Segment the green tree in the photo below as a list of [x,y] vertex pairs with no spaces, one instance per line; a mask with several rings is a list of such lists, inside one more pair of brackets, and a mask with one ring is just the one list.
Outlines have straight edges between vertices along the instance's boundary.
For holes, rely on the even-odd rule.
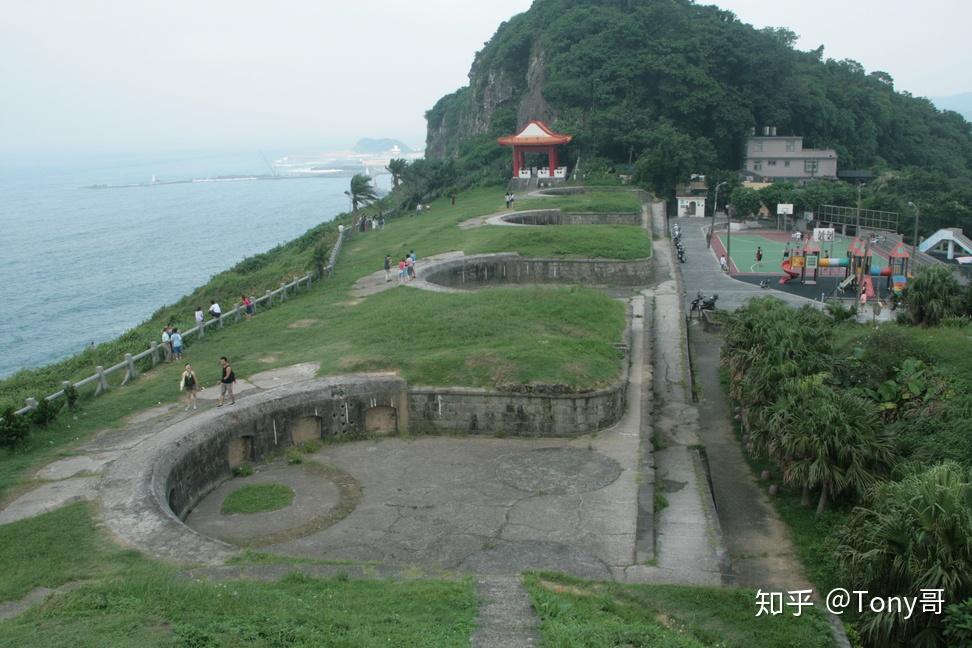
[[355,174],[351,179],[349,190],[344,193],[351,199],[353,212],[357,211],[359,205],[365,205],[374,201],[378,198],[371,179],[368,175],[362,174]]
[[961,302],[961,288],[947,266],[937,265],[922,267],[908,286],[905,292],[905,300],[912,323],[925,326],[935,326],[944,318],[957,313]]
[[635,166],[634,178],[637,183],[664,195],[672,195],[677,184],[687,180],[692,172],[702,172],[714,162],[714,156],[711,145],[703,138],[695,138],[677,129],[668,122],[660,122],[648,135],[648,146],[639,158]]
[[390,160],[388,165],[385,168],[392,176],[394,188],[398,188],[405,170],[408,165],[408,161],[402,158],[396,158]]
[[735,215],[740,217],[758,213],[762,203],[759,190],[748,187],[741,186],[734,189],[729,196],[729,201],[733,206],[735,211]]
[[[972,596],[972,472],[955,463],[946,462],[910,475],[900,481],[877,483],[869,494],[865,505],[855,508],[847,522],[838,532],[838,556],[847,576],[857,589],[867,589],[871,596],[921,596],[920,589],[942,589],[945,602],[957,602]],[[909,646],[929,648],[946,645],[942,638],[942,617],[916,609],[912,618],[890,611],[867,615],[860,621],[862,633],[871,646]]]

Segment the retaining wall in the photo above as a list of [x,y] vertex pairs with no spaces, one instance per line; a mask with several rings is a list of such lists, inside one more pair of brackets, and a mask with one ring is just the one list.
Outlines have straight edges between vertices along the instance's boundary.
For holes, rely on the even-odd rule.
[[512,284],[575,284],[609,286],[641,286],[649,284],[653,280],[651,258],[624,261],[620,260],[586,259],[579,260],[526,258],[516,254],[501,253],[470,256],[436,263],[422,270],[422,278],[427,282],[451,288],[473,289],[487,285]]

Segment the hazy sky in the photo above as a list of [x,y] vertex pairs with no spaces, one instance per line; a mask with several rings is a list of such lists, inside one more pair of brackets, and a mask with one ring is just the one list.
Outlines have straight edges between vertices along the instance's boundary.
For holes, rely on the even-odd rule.
[[[351,143],[359,136],[392,136],[418,146],[424,141],[424,112],[442,95],[464,85],[474,52],[493,34],[500,21],[528,8],[530,0],[373,0],[369,2],[318,0],[258,1],[0,0],[0,153],[64,151],[93,153],[215,147],[324,148]],[[825,57],[858,59],[866,68],[890,72],[898,88],[929,97],[971,91],[972,40],[967,33],[972,17],[972,2],[965,0],[724,0],[717,3],[758,26],[786,26],[800,35],[801,50],[825,44]]]

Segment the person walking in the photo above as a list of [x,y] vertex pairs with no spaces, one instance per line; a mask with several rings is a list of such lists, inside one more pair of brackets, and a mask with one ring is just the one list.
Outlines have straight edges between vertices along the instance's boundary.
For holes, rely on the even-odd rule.
[[182,360],[183,344],[183,340],[178,328],[174,328],[170,334],[170,341],[172,348],[172,353],[175,360]]
[[399,270],[399,283],[403,283],[405,279],[406,273],[406,263],[404,257],[400,259],[398,266]]
[[761,267],[762,260],[763,256],[763,252],[762,251],[761,246],[757,246],[755,257],[757,267]]
[[187,363],[181,377],[180,384],[180,391],[186,393],[186,406],[185,411],[193,410],[197,409],[197,392],[200,386],[196,375],[192,368],[191,364]]
[[414,279],[417,277],[416,271],[417,265],[417,257],[414,250],[410,250],[409,257],[411,261],[410,267],[411,273],[411,278]]
[[197,305],[194,315],[197,326],[202,330],[204,323],[204,312],[201,305]]
[[241,298],[242,304],[245,310],[245,316],[246,320],[250,320],[254,313],[254,308],[252,299],[246,295],[242,293]]
[[729,271],[728,262],[726,257],[723,253],[723,255],[721,255],[720,260],[719,260],[721,268],[723,272],[727,272]]
[[384,274],[386,282],[390,281],[391,257],[386,254],[384,258]]
[[406,256],[405,259],[406,277],[409,282],[414,278],[414,265],[411,256]]
[[235,404],[235,397],[233,391],[233,387],[236,381],[235,375],[227,357],[223,356],[219,359],[222,371],[220,381],[220,394],[217,407],[222,407],[225,399],[228,395],[231,404]]
[[218,320],[221,316],[221,309],[218,303],[214,300],[212,300],[211,305],[209,309],[209,313],[214,320]]
[[170,362],[172,358],[172,347],[171,342],[170,327],[168,325],[162,329],[161,339],[163,351],[164,359],[165,362]]

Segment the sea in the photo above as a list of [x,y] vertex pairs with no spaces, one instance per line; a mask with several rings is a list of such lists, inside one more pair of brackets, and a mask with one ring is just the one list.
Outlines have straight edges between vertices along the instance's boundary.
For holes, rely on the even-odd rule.
[[83,350],[86,346],[110,340],[146,319],[161,306],[173,302],[247,256],[268,250],[349,209],[346,178],[310,178],[275,180],[242,180],[92,189],[90,185],[120,185],[150,182],[154,175],[159,181],[270,173],[260,151],[237,153],[155,154],[44,160],[13,164],[8,160],[0,161],[0,377],[63,359]]

